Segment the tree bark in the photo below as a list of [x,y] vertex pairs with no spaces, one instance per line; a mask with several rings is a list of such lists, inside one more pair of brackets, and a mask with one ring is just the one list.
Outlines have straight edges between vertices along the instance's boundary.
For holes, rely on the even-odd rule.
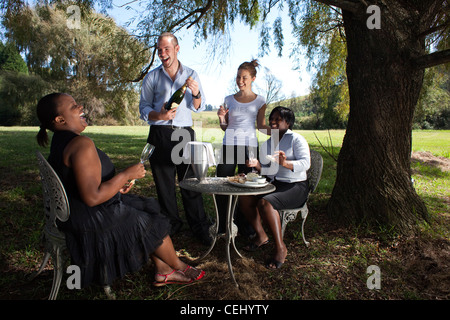
[[428,220],[428,212],[424,203],[415,191],[411,179],[411,152],[413,115],[423,81],[424,70],[415,66],[414,59],[426,53],[424,40],[416,37],[421,21],[416,9],[407,10],[398,3],[393,1],[381,13],[381,29],[368,29],[364,20],[347,11],[343,11],[344,24],[347,40],[347,71],[350,99],[350,109],[348,125],[338,160],[336,181],[329,204],[330,213],[349,222],[392,229],[400,233],[408,233],[414,229],[418,221]]

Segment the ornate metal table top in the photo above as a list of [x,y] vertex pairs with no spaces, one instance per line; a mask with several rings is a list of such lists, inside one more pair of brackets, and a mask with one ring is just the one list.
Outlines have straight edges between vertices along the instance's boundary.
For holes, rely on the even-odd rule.
[[275,191],[276,187],[271,184],[265,185],[267,186],[257,188],[253,187],[241,187],[233,185],[229,183],[227,178],[223,177],[208,177],[201,181],[200,181],[195,178],[190,178],[182,180],[179,184],[181,188],[187,189],[193,191],[204,193],[216,194],[223,195],[254,195],[268,193]]

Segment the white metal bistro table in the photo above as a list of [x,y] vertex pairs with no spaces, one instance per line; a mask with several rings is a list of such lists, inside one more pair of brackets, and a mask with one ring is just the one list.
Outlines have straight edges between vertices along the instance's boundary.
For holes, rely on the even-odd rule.
[[213,241],[210,247],[197,261],[201,260],[207,256],[214,247],[217,239],[223,236],[218,234],[218,228],[219,214],[215,195],[228,195],[228,200],[225,237],[227,245],[226,246],[226,250],[228,266],[231,277],[236,286],[238,287],[233,271],[231,261],[230,247],[232,243],[235,252],[241,257],[242,257],[236,247],[234,239],[237,234],[237,227],[233,222],[233,216],[239,195],[255,195],[269,193],[275,191],[276,187],[271,184],[261,187],[254,187],[238,186],[228,183],[228,178],[214,177],[208,177],[200,181],[195,178],[190,178],[182,180],[179,184],[180,187],[189,190],[204,193],[208,193],[213,195],[216,214],[216,223],[211,227],[210,231]]

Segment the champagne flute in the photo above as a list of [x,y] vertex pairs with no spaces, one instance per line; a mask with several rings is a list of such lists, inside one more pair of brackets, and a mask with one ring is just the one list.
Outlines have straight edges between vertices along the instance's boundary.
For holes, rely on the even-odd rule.
[[[149,143],[147,143],[144,147],[142,151],[140,159],[140,163],[144,164],[147,159],[151,156],[155,148],[155,146]],[[134,179],[130,181],[130,185],[134,184],[137,180],[138,179]]]
[[[254,162],[257,160],[255,157],[253,150],[253,148],[249,146],[248,149],[248,158],[249,162],[253,163]],[[252,171],[250,172],[255,173],[257,172],[255,168],[256,167],[252,167]]]
[[[223,109],[226,111],[230,110],[229,109],[229,108],[228,104],[224,101],[222,105]],[[224,121],[219,124],[223,125],[226,125],[227,123],[225,119],[224,120]]]
[[144,147],[141,154],[140,163],[144,164],[147,159],[151,156],[155,148],[155,146],[149,143],[147,143]]

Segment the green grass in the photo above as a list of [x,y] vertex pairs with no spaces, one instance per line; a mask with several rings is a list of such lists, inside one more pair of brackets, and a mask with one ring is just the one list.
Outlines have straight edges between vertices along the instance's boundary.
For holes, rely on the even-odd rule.
[[[270,251],[247,255],[245,259],[233,259],[233,265],[241,287],[240,292],[230,285],[223,250],[224,243],[219,241],[215,249],[200,266],[206,270],[208,277],[204,282],[189,286],[176,286],[160,289],[152,289],[153,270],[151,265],[114,284],[113,289],[119,299],[133,300],[138,299],[160,300],[173,299],[285,299],[289,300],[306,299],[448,299],[448,262],[450,209],[449,196],[449,173],[425,163],[413,162],[412,167],[416,190],[426,203],[432,218],[431,224],[423,225],[418,237],[386,239],[373,234],[364,234],[330,219],[326,213],[326,205],[332,190],[336,174],[336,162],[323,151],[317,137],[325,147],[333,146],[335,154],[339,152],[345,132],[341,130],[326,131],[297,131],[307,139],[311,147],[319,151],[324,158],[324,170],[317,192],[311,196],[310,215],[306,223],[306,236],[311,245],[308,249],[303,244],[300,218],[288,225],[285,238],[289,253],[285,268],[279,271],[267,271],[260,263]],[[42,226],[42,195],[35,153],[37,149],[47,156],[49,149],[38,147],[35,138],[38,127],[0,127],[0,227],[2,231],[0,240],[1,299],[45,299],[49,292],[52,281],[52,273],[50,268],[30,284],[25,278],[38,268],[44,250],[40,242]],[[139,161],[140,151],[146,142],[148,126],[130,127],[88,127],[85,134],[93,138],[97,146],[110,155],[118,170]],[[450,150],[450,131],[413,131],[413,151],[428,151],[437,156],[449,158]],[[187,228],[180,236],[174,238],[174,243],[181,256],[189,260],[200,255],[205,249],[193,241]],[[95,286],[82,290],[69,290],[64,287],[64,279],[58,299],[105,299],[103,291]],[[366,268],[374,263],[382,269],[382,290],[372,291],[366,288]],[[223,132],[216,128],[196,128],[198,140],[211,142],[216,147],[220,146]],[[147,196],[156,196],[151,172],[134,187],[134,192]],[[211,197],[204,196],[207,212],[213,212],[213,203]],[[244,240],[237,237],[238,247]],[[179,206],[182,212],[181,200],[177,198]],[[207,114],[211,119],[216,115]],[[260,140],[267,138],[261,135]]]

